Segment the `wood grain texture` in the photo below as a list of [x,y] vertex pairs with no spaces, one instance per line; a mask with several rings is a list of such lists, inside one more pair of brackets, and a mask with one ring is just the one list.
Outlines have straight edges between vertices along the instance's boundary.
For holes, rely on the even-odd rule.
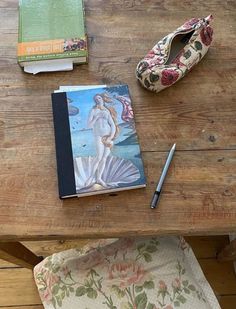
[[[216,258],[217,254],[230,242],[228,236],[199,236],[197,237],[185,237],[186,241],[190,244],[193,250],[195,255],[198,259],[207,258]],[[23,245],[33,252],[38,256],[42,256],[44,257],[66,250],[83,247],[86,243],[93,242],[93,240],[83,239],[77,239],[73,240],[62,240],[40,241],[29,241],[23,242]],[[10,263],[0,259],[0,268],[5,268],[18,267],[17,265]]]
[[4,261],[1,257],[0,262],[0,269],[11,268],[18,268],[21,267],[13,263],[7,262],[5,259]]
[[[4,306],[4,309],[44,309],[43,305],[34,305],[30,306],[32,305],[28,306],[28,305],[26,306]],[[0,307],[1,309],[1,305]]]
[[[228,236],[201,236],[193,237],[189,236],[184,239],[189,243],[193,250],[195,255],[198,259],[209,258],[216,258],[218,253],[227,245],[229,244],[229,240]],[[38,256],[42,256],[45,257],[62,251],[71,249],[76,248],[80,248],[89,243],[94,241],[93,240],[85,239],[76,239],[74,240],[62,240],[40,241],[27,241],[23,242],[23,245],[33,252]],[[2,260],[0,260],[0,268],[17,267],[17,266]]]
[[215,293],[215,294],[219,295],[223,295],[236,294],[236,284],[234,267],[232,262],[224,263],[220,263],[215,259],[199,259],[199,262],[202,269],[207,279]]
[[224,295],[226,296],[222,296],[219,298],[219,302],[222,309],[229,309],[236,308],[236,295],[227,295],[229,296]]
[[227,236],[199,236],[197,237],[185,237],[185,239],[189,244],[192,248],[197,259],[210,258],[216,258],[218,254],[223,248],[229,244],[229,237]]
[[217,257],[219,261],[236,261],[236,239],[234,239],[220,252],[219,251],[218,257]]
[[[177,152],[168,174],[159,206],[155,211],[149,209],[149,205],[155,186],[166,157],[166,153],[154,152],[144,153],[145,168],[148,181],[147,189],[133,190],[132,194],[128,191],[115,194],[61,201],[57,197],[57,190],[56,171],[51,154],[46,147],[36,151],[32,146],[30,154],[22,148],[18,150],[8,149],[3,158],[4,164],[0,178],[1,190],[5,193],[0,196],[1,210],[0,218],[1,226],[1,240],[18,237],[22,239],[41,238],[81,238],[128,236],[158,234],[217,234],[235,231],[236,211],[236,206],[235,190],[236,178],[235,151],[213,151]],[[9,172],[9,165],[14,169],[14,175]],[[11,194],[14,189],[15,195]],[[37,161],[37,166],[33,163]]]
[[[55,253],[75,248],[80,248],[89,243],[89,242],[93,242],[93,240],[83,239],[75,240],[63,240],[41,241],[31,241],[23,242],[22,244],[36,255],[39,256],[46,257]],[[20,267],[14,263],[10,263],[6,261],[0,259],[0,268]]]
[[4,307],[5,306],[33,305],[41,304],[41,302],[36,286],[34,282],[32,271],[23,268],[21,269],[2,269],[0,272],[0,306]]
[[27,248],[20,243],[18,242],[0,242],[0,254],[1,258],[7,261],[18,265],[27,268],[32,269],[39,263],[43,260],[43,258],[36,255]]
[[[235,47],[233,43],[235,36],[235,2],[214,0],[200,2],[186,1],[177,4],[175,0],[161,1],[125,0],[85,1],[86,11],[86,23],[89,39],[89,64],[75,67],[74,72],[60,72],[35,76],[24,74],[17,64],[16,56],[18,0],[2,0],[0,6],[0,170],[0,241],[15,240],[82,238],[159,234],[218,234],[236,232],[236,177],[236,155],[235,60]],[[68,200],[63,202],[58,199],[54,139],[50,93],[60,85],[93,84],[99,83],[128,83],[133,101],[137,128],[143,156],[148,184],[147,189],[108,195]],[[154,44],[158,40],[192,16],[193,12],[196,17],[211,13],[216,17],[213,24],[215,35],[213,45],[207,55],[189,75],[172,87],[158,94],[151,93],[143,89],[134,78],[134,71],[137,63]],[[165,185],[159,209],[152,212],[149,208],[149,202],[163,165],[168,149],[173,142],[177,142],[177,152]]]

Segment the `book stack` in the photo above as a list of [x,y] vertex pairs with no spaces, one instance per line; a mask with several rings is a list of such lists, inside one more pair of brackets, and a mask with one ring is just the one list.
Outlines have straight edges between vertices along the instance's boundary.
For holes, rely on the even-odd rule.
[[77,86],[71,87],[67,86],[61,87],[52,94],[52,106],[53,110],[58,174],[59,194],[60,198],[64,198],[76,196],[78,197],[119,191],[145,187],[146,183],[139,144],[135,127],[134,116],[129,90],[127,85],[117,85],[113,86],[100,85],[96,86]]
[[73,63],[86,63],[88,54],[87,49],[87,41],[84,18],[84,9],[83,0],[62,0],[58,1],[50,0],[19,0],[19,20],[18,53],[18,63],[23,67],[25,72],[35,74],[41,72],[68,70],[73,70]]
[[[88,86],[62,86],[52,94],[52,104],[54,124],[58,178],[59,192],[60,198],[75,197],[106,193],[145,187],[146,183],[139,144],[135,127],[134,116],[128,85],[115,85],[111,86],[101,85]],[[23,67],[25,72],[36,74],[41,72],[73,70],[73,63],[86,63],[88,55],[84,16],[84,7],[83,0],[19,0],[19,28],[18,51],[18,63]]]

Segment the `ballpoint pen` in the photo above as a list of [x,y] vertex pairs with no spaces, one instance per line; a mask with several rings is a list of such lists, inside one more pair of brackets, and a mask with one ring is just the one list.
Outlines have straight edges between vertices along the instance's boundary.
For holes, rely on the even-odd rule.
[[162,173],[155,191],[151,202],[151,207],[152,209],[156,208],[160,197],[162,186],[164,182],[167,172],[171,162],[176,148],[176,144],[174,144],[171,149],[166,160],[166,162],[163,169]]

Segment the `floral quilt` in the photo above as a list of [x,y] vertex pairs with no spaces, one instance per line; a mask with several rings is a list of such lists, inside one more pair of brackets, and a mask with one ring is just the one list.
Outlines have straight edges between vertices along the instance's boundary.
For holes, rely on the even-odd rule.
[[183,238],[171,237],[153,237],[149,238],[127,238],[98,241],[81,249],[74,249],[50,256],[35,267],[34,271],[35,281],[45,309],[118,309],[172,309],[176,308],[187,309],[220,309],[219,304],[212,290],[204,276],[196,259],[191,249]]

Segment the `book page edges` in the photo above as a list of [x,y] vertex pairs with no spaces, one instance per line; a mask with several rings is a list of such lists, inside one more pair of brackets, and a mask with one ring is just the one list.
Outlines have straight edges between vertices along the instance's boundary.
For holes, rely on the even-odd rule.
[[110,194],[122,191],[132,190],[134,189],[145,188],[146,186],[146,184],[142,184],[140,185],[132,186],[128,187],[124,187],[115,189],[110,189],[97,191],[82,193],[81,194],[79,193],[74,195],[62,196],[61,197],[63,200],[64,198],[79,197],[77,198],[83,197],[97,195],[101,194],[105,194],[109,193]]
[[86,57],[81,57],[83,58],[72,58],[52,60],[37,61],[20,63],[20,66],[23,67],[25,72],[27,73],[36,74],[42,72],[64,71],[68,71],[73,70],[73,64],[80,64],[88,62]]

